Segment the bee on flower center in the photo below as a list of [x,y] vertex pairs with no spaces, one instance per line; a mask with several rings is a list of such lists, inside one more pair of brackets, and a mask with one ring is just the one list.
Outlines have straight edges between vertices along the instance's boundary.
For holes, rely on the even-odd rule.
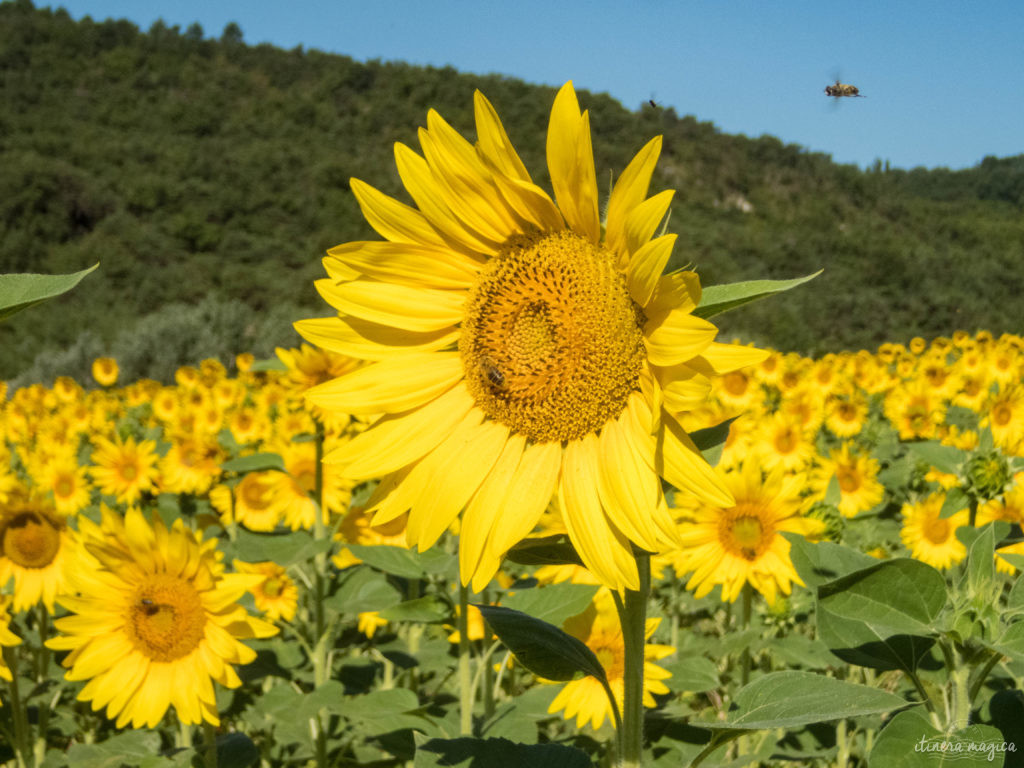
[[479,365],[486,381],[495,389],[500,390],[504,389],[506,381],[505,376],[492,359],[486,356],[482,356],[479,361]]

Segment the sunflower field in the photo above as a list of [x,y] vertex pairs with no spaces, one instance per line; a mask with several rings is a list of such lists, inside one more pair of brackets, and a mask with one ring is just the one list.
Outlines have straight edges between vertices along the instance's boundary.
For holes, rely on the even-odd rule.
[[652,139],[619,176],[605,206],[599,206],[588,121],[568,83],[554,100],[547,149],[554,197],[532,182],[487,99],[476,95],[477,142],[471,145],[432,111],[420,136],[422,155],[399,143],[395,158],[415,208],[353,180],[363,214],[385,240],[349,243],[330,250],[318,289],[338,314],[296,324],[308,343],[269,359],[204,360],[178,370],[173,383],[120,380],[116,359],[96,359],[89,382],[64,377],[0,394],[0,763],[18,768],[72,766],[415,766],[853,766],[1024,765],[1024,585],[1024,337],[974,332],[811,358],[715,340],[714,314],[798,286],[804,279],[702,287],[694,271],[665,271],[676,236],[662,231],[672,193],[646,194],[661,142]]

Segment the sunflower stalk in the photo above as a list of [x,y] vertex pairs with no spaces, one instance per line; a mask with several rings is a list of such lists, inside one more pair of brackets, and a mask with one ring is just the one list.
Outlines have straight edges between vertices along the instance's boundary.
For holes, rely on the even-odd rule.
[[620,744],[620,767],[625,768],[636,768],[642,764],[643,750],[643,724],[644,656],[646,636],[646,610],[651,588],[650,573],[650,555],[644,551],[635,553],[639,580],[639,590],[625,590],[625,599],[621,602],[620,619],[624,643],[624,700]]
[[460,583],[459,588],[459,604],[457,622],[457,627],[459,635],[458,652],[458,670],[460,710],[460,735],[468,736],[472,734],[472,714],[474,698],[474,683],[471,672],[470,665],[471,648],[468,633],[468,613],[469,609],[468,594],[468,588]]
[[[329,679],[329,635],[333,629],[333,621],[331,627],[325,626],[324,600],[326,596],[327,555],[325,551],[318,549],[314,557],[314,621],[316,645],[313,657],[314,675],[314,684],[317,688]],[[314,538],[317,543],[323,541],[328,534],[323,518],[324,504],[324,484],[323,467],[324,445],[324,429],[322,423],[317,419],[314,444],[315,448],[315,483],[314,490],[316,506],[314,517]],[[315,743],[316,765],[320,768],[327,768],[327,738],[325,726],[327,714],[323,708],[316,713],[312,727]]]
[[30,762],[30,756],[32,752],[30,746],[30,729],[25,703],[20,696],[18,671],[17,666],[17,653],[15,649],[3,646],[2,651],[6,665],[11,672],[11,680],[8,686],[14,731],[16,763],[18,768],[28,768],[35,765],[34,760]]

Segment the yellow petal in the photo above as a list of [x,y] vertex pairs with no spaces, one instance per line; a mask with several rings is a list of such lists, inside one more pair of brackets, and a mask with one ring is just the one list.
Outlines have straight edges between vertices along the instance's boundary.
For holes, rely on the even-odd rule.
[[723,374],[763,362],[770,355],[770,351],[749,346],[732,344],[712,343],[700,355],[711,367],[716,374]]
[[652,463],[655,444],[650,435],[627,435],[629,415],[628,408],[620,417],[605,424],[600,433],[598,458],[600,481],[598,488],[600,500],[609,518],[629,539],[647,551],[657,551],[657,541],[651,518],[657,499],[660,480],[641,454],[645,448]]
[[652,175],[661,151],[662,137],[658,136],[650,140],[637,154],[615,182],[608,202],[605,241],[609,249],[620,255],[628,255],[629,251],[627,245],[625,230],[628,214],[645,199]]
[[381,477],[417,460],[431,451],[454,430],[474,405],[473,398],[463,385],[457,385],[430,403],[403,414],[384,416],[367,430],[325,456],[326,463],[337,464],[343,476],[352,480],[360,480]]
[[532,181],[529,174],[514,148],[494,108],[478,89],[474,94],[474,108],[479,150],[501,173],[510,178],[528,182]]
[[422,489],[410,512],[406,535],[409,545],[416,545],[421,552],[432,546],[451,524],[494,466],[508,438],[509,430],[507,426],[490,420],[474,424],[477,415],[482,416],[482,412],[474,409],[455,432],[410,473],[410,480],[422,469]]
[[646,306],[650,300],[669,260],[677,235],[669,234],[652,240],[635,252],[629,262],[627,270],[627,284],[631,297],[641,306]]
[[423,215],[413,208],[382,193],[373,187],[357,179],[352,178],[349,184],[369,225],[383,237],[393,242],[444,246],[444,241]]
[[435,398],[453,386],[463,377],[462,361],[457,351],[406,355],[359,368],[349,373],[314,387],[305,393],[307,400],[325,410],[368,415],[402,412],[418,407]]
[[659,366],[670,366],[685,362],[704,352],[712,342],[717,333],[717,328],[706,320],[694,316],[688,312],[673,310],[656,314],[648,320],[644,330],[644,341],[650,363]]
[[488,543],[489,551],[496,556],[502,556],[517,543],[526,537],[537,524],[555,492],[560,471],[563,451],[560,443],[543,443],[526,446],[506,496],[498,512]]
[[663,397],[663,403],[666,410],[672,413],[678,413],[694,410],[706,404],[711,392],[712,386],[711,379],[685,364],[657,369],[658,378],[661,385]]
[[638,574],[628,539],[610,524],[600,503],[598,485],[600,481],[597,437],[591,433],[580,439],[568,442],[564,452],[560,486],[561,511],[569,536],[586,567],[605,585],[617,590],[624,587],[635,590],[639,588]]
[[725,508],[735,506],[736,501],[719,476],[703,457],[693,442],[673,416],[666,414],[662,417],[663,429],[660,434],[659,449],[656,460],[660,460],[659,474],[678,489],[702,501]]
[[634,253],[651,239],[664,219],[674,195],[674,190],[665,190],[638,204],[627,215],[625,226],[625,245],[628,253]]
[[358,241],[340,245],[328,251],[329,257],[322,261],[331,278],[336,282],[351,280],[333,265],[338,265],[350,271],[383,281],[445,289],[460,288],[467,289],[476,283],[481,263],[466,256],[441,247],[410,244],[401,244],[384,241]]
[[564,228],[565,222],[554,203],[543,189],[529,182],[508,178],[501,175],[495,175],[494,180],[503,197],[513,211],[524,221],[543,231],[556,231]]
[[409,286],[363,279],[337,284],[328,279],[315,280],[315,287],[326,301],[341,312],[371,322],[416,332],[428,332],[442,330],[458,324],[463,316],[463,305],[468,294],[462,290],[449,291]]
[[295,329],[304,339],[323,349],[359,359],[370,360],[383,360],[402,355],[429,352],[442,349],[456,343],[459,333],[458,329],[445,328],[429,332],[415,332],[367,321],[356,317],[329,317],[301,320],[294,323]]
[[489,240],[482,233],[472,230],[466,223],[459,220],[448,207],[445,201],[445,196],[440,188],[426,160],[404,144],[396,143],[395,148],[396,165],[403,183],[420,210],[434,228],[450,243],[456,244],[462,250],[468,254],[496,254],[501,241]]
[[489,173],[472,145],[461,136],[435,111],[428,112],[428,129],[420,131],[419,136],[425,157],[432,170],[437,187],[443,195],[447,207],[463,222],[493,241],[500,244],[513,234],[522,232],[516,219],[507,208],[491,182]]
[[[499,511],[511,484],[525,446],[525,436],[512,434],[507,440],[497,461],[470,501],[461,519],[459,531],[459,550],[460,572],[463,585],[468,584],[472,578],[476,581],[477,570],[483,556],[489,535],[499,516]],[[486,575],[485,587],[493,576],[492,572]],[[475,587],[473,591],[481,591]]]
[[649,316],[661,312],[674,310],[682,312],[691,312],[698,306],[701,296],[701,288],[699,278],[694,271],[680,270],[662,276],[658,279],[654,292],[649,301],[644,307]]
[[556,200],[561,211],[571,229],[585,236],[596,244],[600,237],[597,188],[588,118],[586,114],[581,115],[576,95],[570,80],[561,88],[556,96],[552,109],[547,139],[547,163]]

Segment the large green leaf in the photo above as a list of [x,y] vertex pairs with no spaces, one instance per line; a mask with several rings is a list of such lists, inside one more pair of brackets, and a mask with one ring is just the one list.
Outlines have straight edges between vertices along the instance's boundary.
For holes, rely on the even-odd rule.
[[699,317],[708,318],[775,294],[789,290],[809,281],[820,274],[823,270],[803,277],[787,280],[759,280],[709,286],[703,287],[700,305],[692,313]]
[[799,534],[783,532],[782,536],[790,542],[790,558],[798,574],[807,586],[813,588],[845,575],[877,564],[878,560],[861,552],[833,542],[811,542]]
[[908,703],[902,697],[871,687],[847,682],[809,672],[797,671],[782,671],[765,675],[737,692],[735,699],[736,709],[723,721],[699,722],[690,725],[716,730],[754,730],[797,727],[862,715],[883,713],[904,707]]
[[945,734],[935,728],[923,710],[919,707],[898,714],[882,729],[869,756],[869,767],[874,768],[887,768],[894,765],[903,768],[965,768],[1003,765],[1004,736],[996,728],[986,725],[973,725],[951,734]]
[[232,472],[243,474],[251,472],[269,470],[286,471],[283,459],[279,453],[263,452],[231,459],[221,464],[221,469],[226,472]]
[[533,617],[557,626],[561,625],[568,618],[583,612],[590,604],[599,587],[592,585],[563,583],[527,589],[519,589],[502,599],[503,606],[528,614]]
[[340,613],[352,615],[364,612],[382,611],[398,604],[402,600],[398,590],[389,583],[384,575],[364,566],[359,566],[352,569],[348,576],[335,593],[325,600],[325,605]]
[[911,453],[931,466],[944,473],[955,474],[965,458],[964,453],[956,447],[943,444],[937,441],[909,442],[908,447]]
[[561,534],[550,536],[524,539],[507,552],[506,558],[513,562],[524,565],[546,565],[550,564],[561,565],[567,564],[576,565],[582,565],[582,561],[566,536]]
[[325,552],[333,546],[329,539],[316,541],[309,532],[301,531],[282,533],[255,533],[240,528],[232,545],[235,557],[247,562],[255,562],[272,561],[285,567],[312,559],[319,552]]
[[409,579],[423,579],[430,575],[449,573],[454,576],[457,558],[439,548],[433,548],[421,553],[415,550],[388,545],[347,545],[352,554],[365,563],[387,573]]
[[25,273],[21,274],[0,274],[0,321],[4,320],[16,313],[49,299],[60,295],[72,289],[87,275],[98,267],[98,263],[89,268],[72,274],[49,275]]
[[939,572],[924,563],[909,559],[894,559],[860,570],[819,586],[817,597],[817,618],[819,637],[839,657],[850,663],[886,670],[892,669],[915,670],[931,649],[938,630],[935,623],[946,602],[947,596],[945,580]]
[[581,641],[552,625],[521,612],[499,606],[477,605],[490,627],[522,665],[538,676],[555,681],[571,681],[579,672],[607,683],[605,671],[592,651]]

